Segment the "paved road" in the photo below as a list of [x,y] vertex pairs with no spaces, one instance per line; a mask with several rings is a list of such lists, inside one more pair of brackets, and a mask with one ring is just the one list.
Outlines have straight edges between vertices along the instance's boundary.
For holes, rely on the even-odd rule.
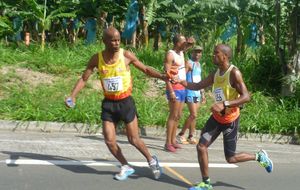
[[[109,152],[105,145],[101,134],[95,135],[83,135],[68,133],[54,133],[20,132],[0,131],[0,189],[7,190],[51,190],[79,190],[86,189],[90,190],[97,189],[120,189],[124,190],[141,189],[156,189],[171,190],[187,189],[189,183],[193,183],[200,180],[200,174],[196,159],[195,145],[185,145],[183,149],[174,154],[163,151],[164,138],[160,137],[143,137],[152,154],[156,154],[164,166],[164,174],[159,181],[153,180],[150,172],[141,154],[130,145],[128,143],[125,136],[118,136],[120,145],[129,161],[133,163],[136,170],[136,174],[126,181],[120,182],[113,180],[112,176],[119,170],[117,166],[118,164]],[[236,165],[229,165],[225,163],[221,139],[216,141],[209,150],[211,166],[210,170],[214,189],[231,190],[245,189],[250,190],[299,189],[300,181],[300,146],[296,145],[265,143],[240,139],[238,145],[238,150],[250,152],[254,152],[262,148],[268,151],[275,165],[274,173],[270,174],[266,173],[256,162],[249,162]]]

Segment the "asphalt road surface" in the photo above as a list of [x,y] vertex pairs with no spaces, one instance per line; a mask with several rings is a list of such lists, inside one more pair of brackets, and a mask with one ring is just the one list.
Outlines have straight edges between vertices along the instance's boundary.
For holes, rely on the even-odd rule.
[[[201,177],[196,158],[195,145],[185,145],[176,154],[163,151],[164,137],[143,137],[151,153],[158,156],[164,172],[160,180],[154,180],[145,160],[142,155],[129,144],[125,136],[118,136],[119,143],[125,155],[137,172],[127,180],[119,182],[113,179],[113,175],[119,171],[119,165],[109,152],[105,145],[101,135],[81,135],[75,134],[19,132],[0,131],[0,190],[7,190],[97,190],[152,190],[172,190],[187,189],[193,183],[201,181]],[[225,163],[222,144],[222,139],[218,139],[209,149],[210,171],[211,180],[215,190],[272,190],[291,189],[295,190],[300,188],[300,145],[265,143],[240,139],[238,143],[238,151],[255,152],[262,148],[266,150],[274,163],[274,172],[269,174],[255,162],[248,162],[234,165]]]

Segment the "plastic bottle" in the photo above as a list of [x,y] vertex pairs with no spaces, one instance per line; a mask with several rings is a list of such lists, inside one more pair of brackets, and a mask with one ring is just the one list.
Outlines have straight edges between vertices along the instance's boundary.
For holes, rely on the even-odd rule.
[[66,105],[71,108],[74,108],[75,107],[75,103],[73,101],[71,97],[68,97],[66,100]]

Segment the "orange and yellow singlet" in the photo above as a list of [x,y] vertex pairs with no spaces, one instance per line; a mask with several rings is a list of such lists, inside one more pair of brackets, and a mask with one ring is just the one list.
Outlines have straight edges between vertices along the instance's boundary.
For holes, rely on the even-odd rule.
[[[239,94],[231,85],[230,82],[230,76],[231,70],[236,66],[231,65],[225,73],[221,76],[220,75],[220,70],[218,69],[214,77],[213,92],[215,99],[216,102],[230,101],[235,99],[238,98]],[[213,113],[213,117],[219,122],[223,124],[227,124],[232,122],[238,118],[240,113],[239,107],[229,107],[231,108],[226,108],[224,116],[219,113]]]
[[124,51],[123,49],[120,49],[119,53],[119,57],[117,61],[115,63],[111,64],[106,64],[104,60],[101,51],[98,55],[99,59],[98,68],[101,82],[104,92],[105,99],[106,98],[112,100],[120,100],[125,98],[131,95],[132,91],[132,81],[131,74],[129,69],[127,70],[125,62]]

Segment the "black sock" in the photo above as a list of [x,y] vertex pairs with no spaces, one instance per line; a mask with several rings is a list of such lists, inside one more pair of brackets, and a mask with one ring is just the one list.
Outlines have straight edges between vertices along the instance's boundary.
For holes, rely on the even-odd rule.
[[210,180],[209,177],[203,177],[202,179],[205,184],[210,184]]
[[185,134],[182,132],[181,132],[177,135],[182,136]]
[[189,134],[188,139],[190,139],[194,136],[192,134]]

